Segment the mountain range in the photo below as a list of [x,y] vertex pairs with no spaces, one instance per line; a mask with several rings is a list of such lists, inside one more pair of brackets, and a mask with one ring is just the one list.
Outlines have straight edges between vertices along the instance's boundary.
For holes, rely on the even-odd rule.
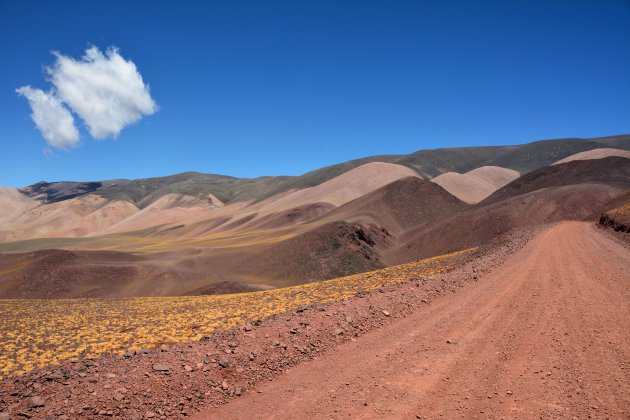
[[325,167],[300,176],[272,176],[253,179],[189,172],[163,177],[131,180],[123,179],[83,182],[42,182],[21,188],[0,188],[0,298],[39,297],[139,296],[207,294],[260,290],[338,277],[482,245],[513,229],[563,220],[595,220],[630,189],[630,134],[603,138],[544,140],[521,145],[435,149],[408,154],[374,156]]

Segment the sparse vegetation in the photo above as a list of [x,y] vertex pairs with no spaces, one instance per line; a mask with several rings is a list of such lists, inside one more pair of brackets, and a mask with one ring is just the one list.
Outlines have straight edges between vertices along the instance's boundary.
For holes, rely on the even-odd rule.
[[606,215],[612,218],[620,216],[630,216],[630,198],[629,201],[613,209],[606,212]]
[[31,300],[0,299],[0,337],[0,377],[23,374],[35,368],[58,364],[65,360],[81,357],[91,358],[108,353],[123,353],[129,349],[151,348],[164,344],[199,340],[214,331],[232,328],[248,320],[259,319],[294,309],[300,306],[340,300],[386,286],[407,282],[419,277],[433,275],[450,270],[455,263],[475,249],[470,249],[415,262],[331,280],[260,292],[227,295],[172,297],[111,298]]
[[630,233],[630,191],[619,199],[615,206],[602,214],[599,221],[600,225],[608,227],[618,232],[623,232]]

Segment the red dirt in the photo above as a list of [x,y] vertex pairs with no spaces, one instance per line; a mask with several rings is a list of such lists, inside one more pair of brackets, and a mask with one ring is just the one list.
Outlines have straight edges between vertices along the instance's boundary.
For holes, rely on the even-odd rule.
[[[26,375],[0,381],[0,420],[3,413],[34,418],[87,418],[112,416],[116,418],[147,418],[152,413],[161,418],[179,418],[209,407],[225,403],[236,397],[238,388],[243,393],[251,392],[256,385],[279,376],[287,369],[319,355],[325,354],[367,332],[392,323],[441,296],[450,294],[470,281],[476,281],[478,274],[497,266],[509,255],[521,248],[532,235],[531,231],[520,231],[499,238],[458,264],[459,268],[443,275],[426,277],[422,274],[404,273],[410,283],[359,294],[357,298],[321,305],[310,306],[252,323],[251,330],[239,328],[213,334],[199,342],[178,344],[158,351],[150,350],[128,358],[110,356],[36,370]],[[45,402],[45,406],[29,408],[28,404],[31,397],[39,397]],[[157,371],[152,367],[156,364],[169,366],[169,372]],[[222,359],[229,363],[229,367],[220,366]],[[390,312],[387,317],[382,310]]]
[[630,250],[586,222],[564,222],[541,231],[532,241],[530,231],[522,230],[502,237],[475,258],[450,273],[433,277],[411,276],[410,283],[361,295],[346,301],[309,307],[263,320],[245,328],[216,333],[198,343],[185,343],[127,358],[109,356],[31,372],[26,376],[0,380],[0,413],[37,418],[181,418],[198,412],[197,418],[447,418],[459,417],[470,418],[627,418],[630,414],[630,294],[629,282]]
[[218,408],[201,413],[197,418],[273,418],[292,419],[315,418],[540,418],[588,418],[629,418],[630,410],[630,280],[627,270],[630,265],[630,252],[600,233],[589,223],[563,222],[541,233],[496,270],[481,277],[481,281],[416,311],[406,318],[384,328],[367,334],[329,354],[294,368],[273,382],[259,386],[257,390]]

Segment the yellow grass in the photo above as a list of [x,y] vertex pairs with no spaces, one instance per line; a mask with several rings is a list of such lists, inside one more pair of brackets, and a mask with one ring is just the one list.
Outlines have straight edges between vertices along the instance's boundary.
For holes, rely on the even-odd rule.
[[240,294],[207,296],[26,300],[0,299],[0,377],[23,374],[35,368],[58,364],[62,361],[79,357],[95,357],[108,353],[122,353],[131,348],[138,349],[155,347],[164,344],[199,340],[214,331],[232,328],[249,319],[260,319],[271,315],[293,310],[299,306],[340,300],[354,296],[358,293],[410,281],[418,277],[449,271],[457,260],[475,249],[471,249],[420,261],[332,280],[267,291]]
[[606,213],[609,217],[620,216],[626,216],[630,215],[630,202],[628,202],[624,204],[611,210]]

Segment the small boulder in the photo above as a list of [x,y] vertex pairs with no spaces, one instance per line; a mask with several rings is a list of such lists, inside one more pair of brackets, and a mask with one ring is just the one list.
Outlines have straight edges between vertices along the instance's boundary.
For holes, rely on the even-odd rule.
[[166,372],[170,371],[170,367],[168,365],[162,364],[153,364],[152,368],[153,368],[154,371],[162,372]]
[[37,396],[31,396],[33,397],[29,397],[26,401],[26,404],[29,409],[46,406],[45,405],[45,401],[41,397]]
[[224,359],[220,359],[218,363],[221,368],[229,368],[230,365],[228,361]]

